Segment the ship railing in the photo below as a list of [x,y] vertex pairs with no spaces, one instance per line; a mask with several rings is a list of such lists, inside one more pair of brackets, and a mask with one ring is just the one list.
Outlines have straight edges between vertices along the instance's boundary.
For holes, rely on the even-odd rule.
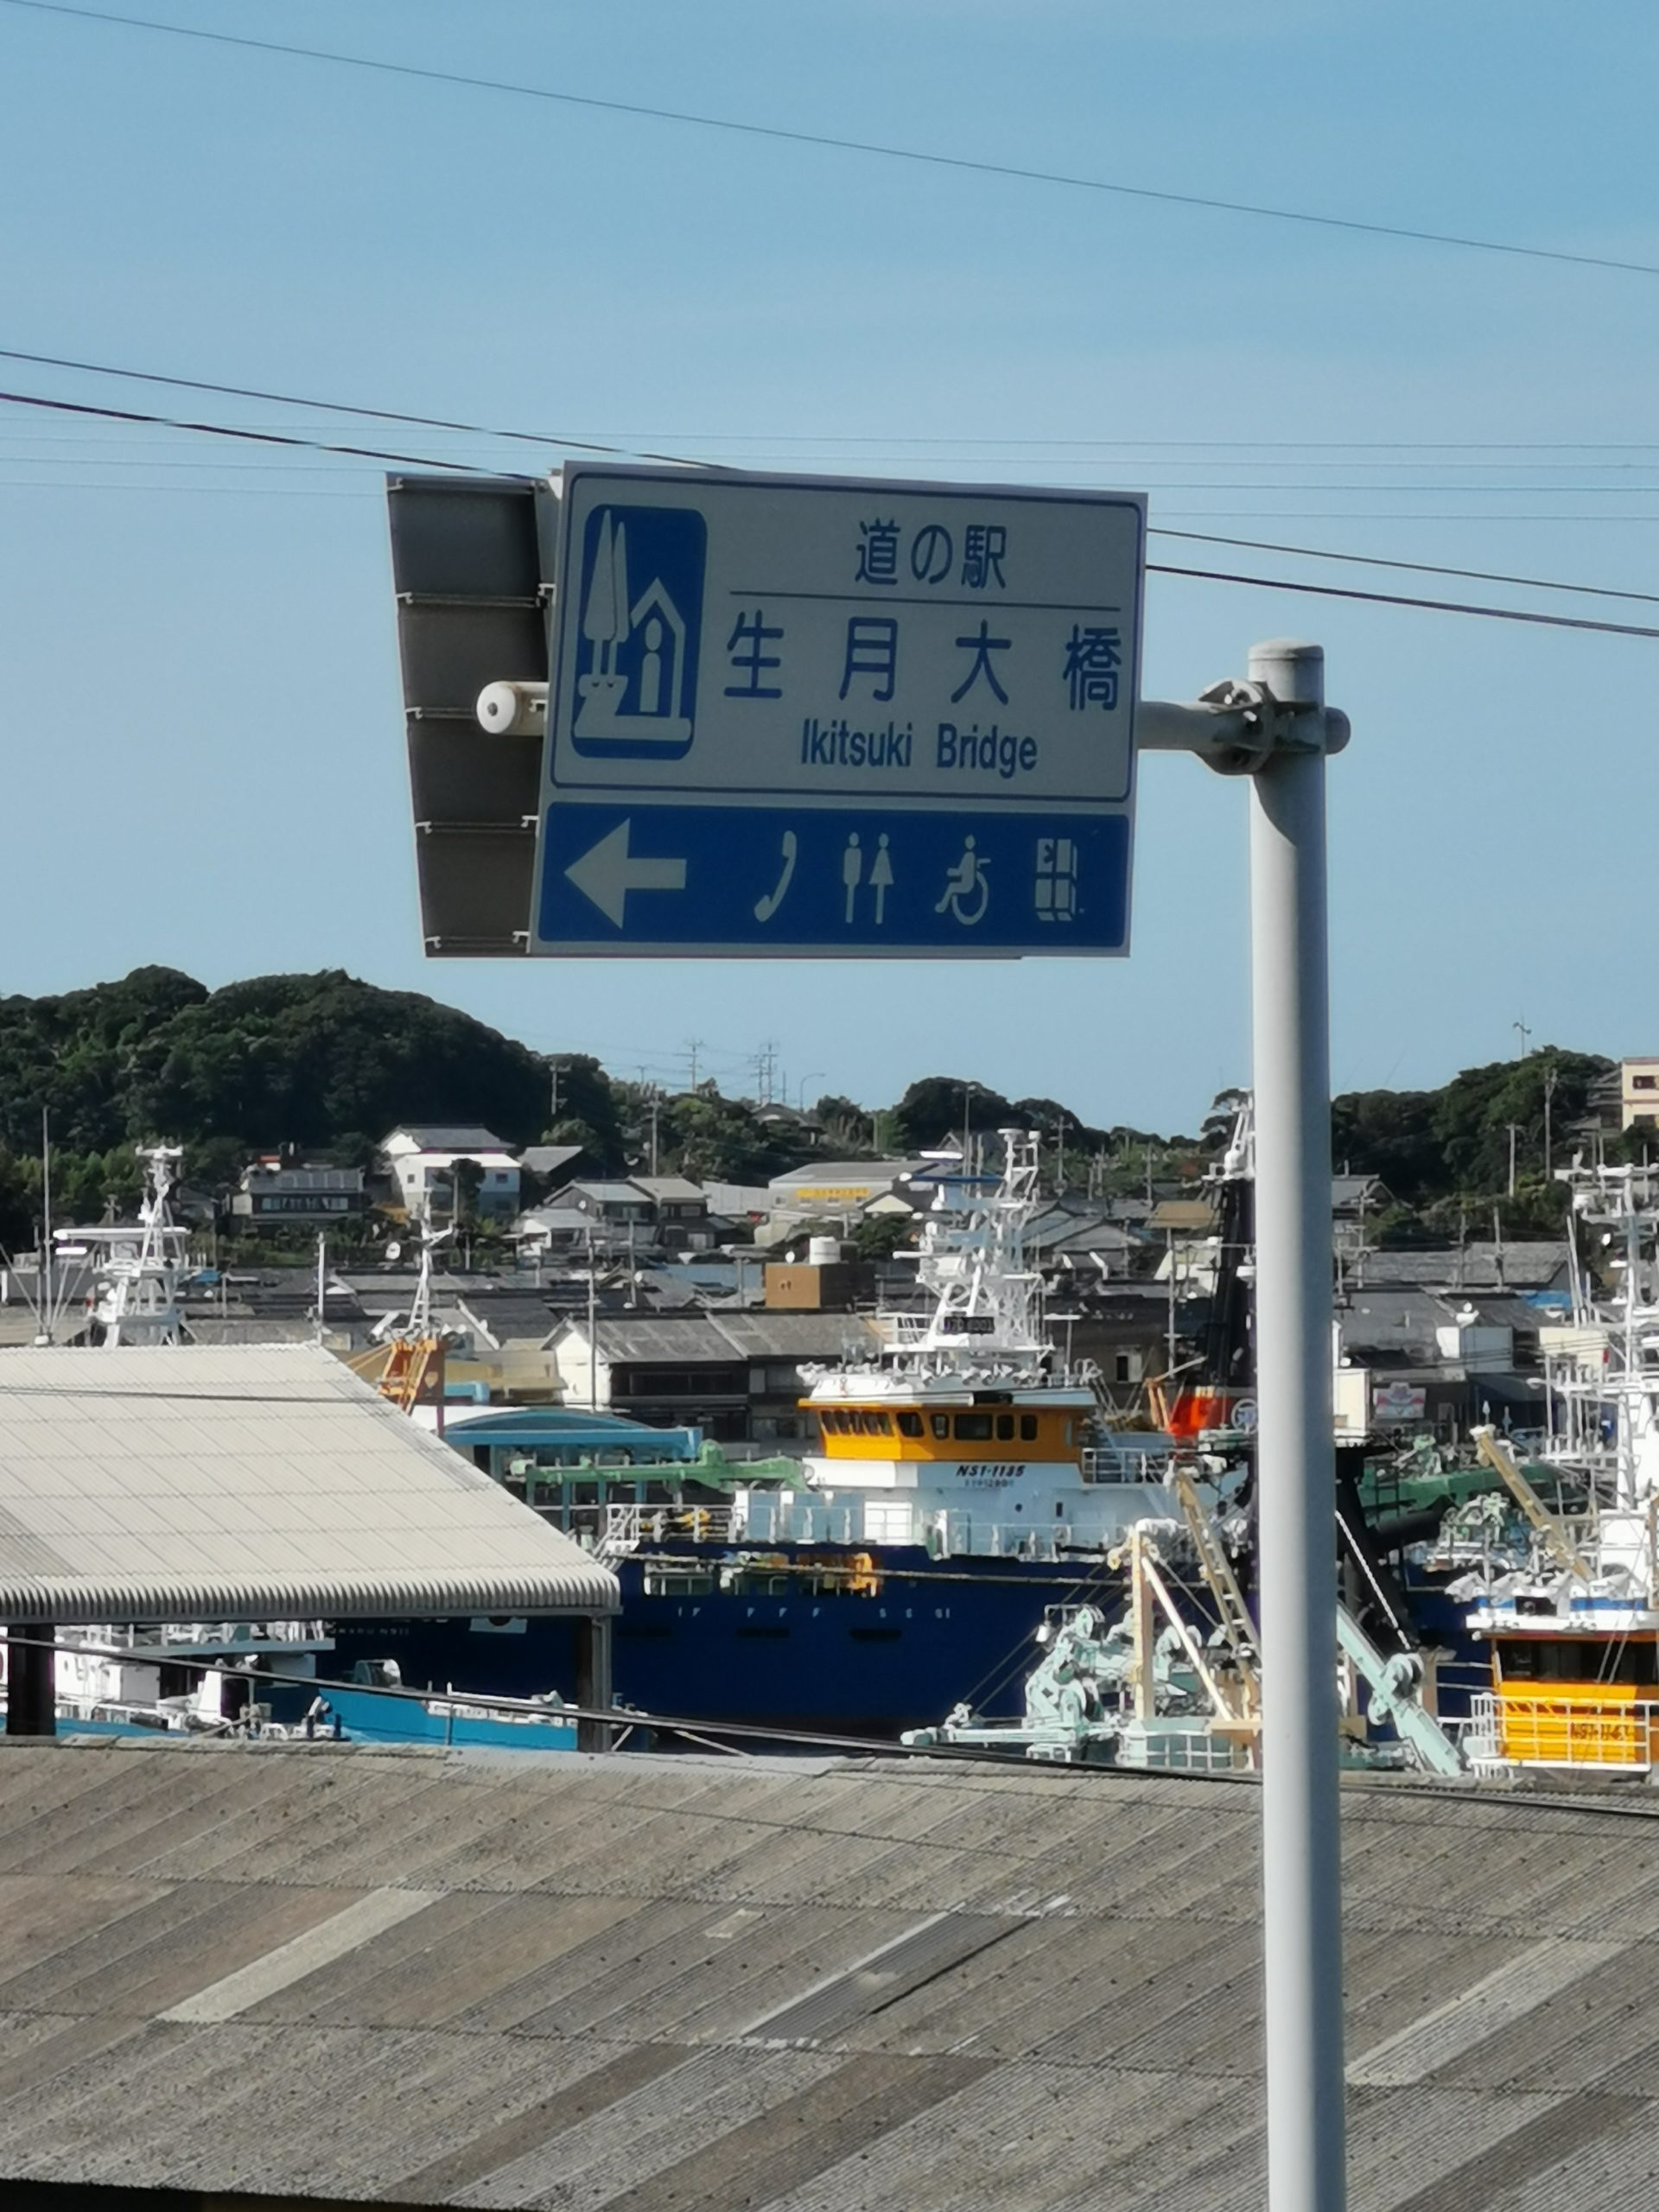
[[[229,1649],[256,1649],[270,1644],[327,1643],[330,1640],[321,1620],[274,1620],[263,1622],[175,1622],[149,1624],[111,1624],[82,1632],[86,1641],[124,1654],[151,1656],[159,1649],[187,1650],[207,1647]],[[60,1631],[60,1642],[68,1649],[76,1642],[75,1631]]]
[[891,1312],[883,1312],[875,1316],[876,1325],[885,1343],[891,1346],[899,1347],[919,1344],[925,1338],[932,1325],[932,1315]]
[[741,1506],[733,1508],[732,1536],[760,1543],[852,1543],[855,1541],[912,1542],[908,1508],[902,1509],[902,1525],[879,1532],[869,1526],[869,1514],[863,1505],[834,1504],[808,1491],[749,1491]]
[[1146,1447],[1118,1442],[1103,1446],[1085,1447],[1080,1456],[1080,1471],[1084,1483],[1107,1484],[1161,1484],[1166,1480],[1168,1454],[1165,1446]]
[[1034,1527],[1022,1522],[987,1522],[966,1512],[945,1511],[932,1516],[928,1533],[928,1548],[934,1556],[956,1558],[977,1556],[1052,1562],[1067,1559],[1078,1548],[1071,1523],[1054,1523]]
[[729,1503],[702,1505],[646,1505],[635,1503],[613,1503],[605,1508],[605,1522],[594,1546],[595,1557],[606,1563],[636,1551],[641,1544],[688,1537],[696,1541],[729,1541],[739,1532],[739,1509]]
[[1659,1700],[1564,1698],[1505,1691],[1501,1694],[1484,1694],[1474,1700],[1473,1726],[1465,1741],[1472,1765],[1478,1765],[1478,1748],[1494,1766],[1593,1767],[1643,1773],[1655,1768],[1659,1734]]
[[1466,1718],[1442,1719],[1441,1726],[1460,1747],[1471,1772],[1478,1777],[1492,1775],[1503,1771],[1506,1765],[1500,1745],[1497,1698],[1491,1692],[1481,1692],[1472,1696]]

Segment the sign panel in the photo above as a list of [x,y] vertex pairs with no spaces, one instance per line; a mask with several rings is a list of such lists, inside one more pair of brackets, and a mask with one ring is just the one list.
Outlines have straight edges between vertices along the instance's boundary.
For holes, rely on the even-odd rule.
[[1427,1388],[1395,1382],[1372,1387],[1372,1416],[1378,1424],[1421,1423],[1426,1419]]
[[535,952],[986,957],[1127,950],[1145,509],[1140,497],[571,466],[564,471],[533,944]]

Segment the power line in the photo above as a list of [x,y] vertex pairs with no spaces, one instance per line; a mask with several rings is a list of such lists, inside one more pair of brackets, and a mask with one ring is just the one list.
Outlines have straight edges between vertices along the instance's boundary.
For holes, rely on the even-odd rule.
[[[628,459],[645,459],[676,466],[702,467],[716,466],[684,454],[642,452],[638,448],[573,438],[563,434],[492,429],[456,420],[296,396],[212,380],[130,369],[111,364],[0,347],[0,359],[51,366],[126,381],[137,381],[210,393],[216,396],[253,398],[271,404],[454,432],[465,435],[544,445]],[[1415,572],[1517,584],[1527,588],[1659,604],[1653,594],[1432,563],[1401,561],[1209,533],[1179,531],[1154,526],[1156,533],[1201,542],[1234,545],[1243,550],[1264,550],[1346,563],[1382,566]],[[188,424],[162,416],[143,416],[132,411],[101,410],[79,403],[40,401],[33,404],[21,395],[3,395],[20,403],[56,407],[62,412],[101,415],[106,419],[141,422],[162,428],[198,429],[217,435],[244,435],[270,442],[280,442],[353,458],[365,457],[365,449],[336,445],[306,438],[295,432],[282,433],[245,430],[230,426]],[[470,466],[452,461],[431,461],[374,454],[366,457],[398,459],[405,465],[434,466],[454,469]],[[1189,484],[1180,487],[1189,492],[1248,488],[1243,486],[1208,486]],[[1248,489],[1255,493],[1303,488],[1252,485]],[[861,441],[825,438],[823,443],[867,443]],[[1389,487],[1402,494],[1430,487]],[[1346,487],[1323,486],[1313,488],[1332,493]],[[1482,486],[1485,491],[1533,488]],[[1467,449],[1453,448],[1425,448],[1421,450]],[[1560,518],[1563,519],[1603,519],[1602,517]],[[1504,519],[1501,518],[1471,517],[1467,519]],[[1558,487],[1563,492],[1587,487]],[[912,442],[894,439],[893,444]],[[1082,445],[1091,442],[1065,442]]]
[[1463,250],[1657,276],[1659,266],[1600,256],[1159,188],[704,114],[554,89],[62,4],[62,0],[0,0],[0,3],[45,14],[401,77],[766,140],[1137,200]]
[[[1643,638],[1659,638],[1659,629],[1572,616],[1555,615],[1319,584],[1148,563],[1150,573],[1483,618]],[[111,420],[156,424],[182,431],[267,445],[340,454],[404,466],[435,467],[462,474],[487,474],[467,463],[325,442],[295,435],[246,429],[0,390],[0,402]],[[527,475],[518,480],[531,484],[540,480]],[[1433,574],[1428,564],[1411,564]]]
[[[640,453],[639,448],[582,440],[552,433],[529,433],[374,407],[362,406],[163,373],[139,371],[74,359],[0,347],[0,360],[51,367],[224,397],[244,398],[283,406],[512,442],[526,442],[627,459],[646,459],[696,467],[705,464],[679,461],[679,456],[658,453]],[[141,417],[134,419],[163,421],[162,417]],[[0,4],[13,4],[15,0],[0,0]],[[448,467],[459,464],[443,462],[432,465]],[[28,4],[29,0],[16,0],[16,4]]]
[[353,445],[327,442],[295,434],[246,429],[177,418],[159,414],[0,390],[0,403],[110,421],[161,427],[206,435],[246,441],[267,446],[334,454],[405,466],[429,467],[474,475],[492,474],[468,461],[411,455]]
[[1333,562],[1507,584],[1535,588],[1659,605],[1659,594],[1629,590],[1550,581],[1526,575],[1340,552],[1274,542],[1241,538],[1151,525],[1149,535],[1254,550],[1262,550]]
[[1585,617],[1554,614],[1358,589],[1352,588],[1175,567],[1148,562],[1148,573],[1274,589],[1356,601],[1567,629],[1587,631],[1651,639],[1659,638],[1659,627],[1621,624]]

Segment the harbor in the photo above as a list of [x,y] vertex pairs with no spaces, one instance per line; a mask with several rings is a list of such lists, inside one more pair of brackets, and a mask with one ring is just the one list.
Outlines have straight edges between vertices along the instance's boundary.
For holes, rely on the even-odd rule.
[[1659,1049],[1643,957],[1652,751],[1631,705],[1657,642],[1649,100],[1659,28],[1643,10],[1312,10],[702,7],[179,1],[162,20],[58,0],[0,0],[8,111],[0,546],[6,846],[0,1016],[0,2212],[1631,2212],[1659,2203],[1646,1823],[1659,1820]]

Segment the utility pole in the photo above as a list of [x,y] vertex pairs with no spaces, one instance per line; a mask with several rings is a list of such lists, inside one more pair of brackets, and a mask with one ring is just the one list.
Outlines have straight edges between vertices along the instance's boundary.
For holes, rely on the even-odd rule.
[[694,1037],[685,1040],[689,1058],[689,1089],[693,1091],[696,1090],[698,1070],[698,1056],[704,1040]]
[[596,1413],[598,1409],[597,1306],[594,1233],[591,1223],[587,1230],[588,1284],[588,1326],[589,1353],[589,1410]]
[[1176,1313],[1176,1278],[1173,1228],[1166,1230],[1166,1266],[1167,1289],[1166,1309],[1166,1379],[1173,1379],[1176,1365],[1177,1324]]
[[1546,1184],[1549,1179],[1552,1169],[1552,1117],[1553,1098],[1559,1082],[1559,1070],[1553,1061],[1547,1065],[1543,1090],[1543,1169]]
[[1519,1125],[1512,1122],[1507,1125],[1509,1141],[1509,1156],[1507,1189],[1507,1197],[1512,1200],[1516,1196],[1516,1146]]
[[41,1108],[42,1224],[41,1264],[37,1278],[40,1307],[37,1316],[37,1344],[48,1344],[53,1341],[54,1321],[52,1262],[53,1252],[52,1230],[51,1159],[48,1109]]

